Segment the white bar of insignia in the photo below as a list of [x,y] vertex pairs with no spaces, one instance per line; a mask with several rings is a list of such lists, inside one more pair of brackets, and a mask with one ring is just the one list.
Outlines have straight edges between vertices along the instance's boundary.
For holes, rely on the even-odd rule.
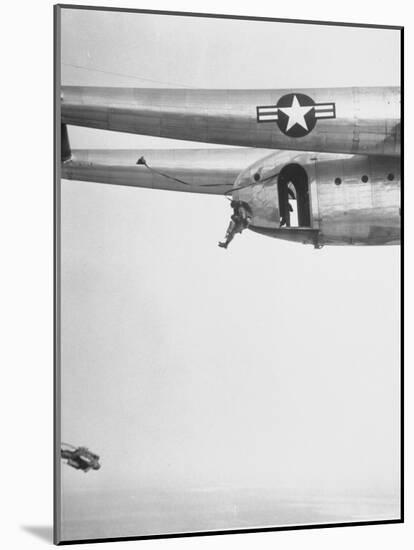
[[316,118],[332,118],[334,114],[333,109],[332,111],[326,112],[319,112],[315,113]]
[[278,120],[278,118],[277,114],[264,114],[260,113],[259,115],[259,119],[270,120]]
[[315,110],[324,110],[328,109],[333,110],[334,106],[334,104],[332,103],[321,103],[319,104],[315,104]]

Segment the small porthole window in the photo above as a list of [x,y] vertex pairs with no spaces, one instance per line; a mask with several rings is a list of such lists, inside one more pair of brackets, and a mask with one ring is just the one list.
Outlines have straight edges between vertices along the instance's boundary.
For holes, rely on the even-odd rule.
[[260,179],[260,175],[257,171],[254,175],[254,179],[255,181],[259,181]]
[[334,182],[336,185],[340,185],[342,182],[341,178],[337,177],[338,178],[335,178]]
[[361,178],[361,181],[365,183],[367,183],[369,178],[368,177],[367,175],[363,175]]
[[387,178],[389,181],[393,181],[394,179],[394,175],[393,173],[389,173],[387,177]]

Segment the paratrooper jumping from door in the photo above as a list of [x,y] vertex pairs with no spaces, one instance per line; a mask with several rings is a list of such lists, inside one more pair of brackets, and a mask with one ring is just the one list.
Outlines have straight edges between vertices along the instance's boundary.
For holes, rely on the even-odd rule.
[[233,200],[231,202],[231,207],[233,208],[233,212],[230,223],[227,230],[224,242],[219,242],[218,246],[226,249],[237,233],[240,233],[250,225],[251,219],[251,210],[249,206],[245,203],[241,201]]

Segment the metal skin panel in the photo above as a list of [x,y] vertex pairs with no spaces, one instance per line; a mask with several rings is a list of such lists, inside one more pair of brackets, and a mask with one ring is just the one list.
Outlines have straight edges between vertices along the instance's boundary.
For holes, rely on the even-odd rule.
[[[280,152],[270,155],[246,169],[240,174],[235,183],[234,197],[249,204],[252,210],[251,230],[275,238],[313,244],[319,247],[323,245],[379,245],[398,244],[400,240],[400,167],[399,160],[391,157],[366,157],[362,156],[308,153],[300,154]],[[301,165],[307,172],[311,202],[311,228],[280,227],[277,193],[278,175],[285,165]],[[254,177],[259,172],[262,181],[253,185]],[[369,179],[364,182],[361,178],[365,176]]]
[[[242,169],[271,152],[261,149],[230,148],[220,149],[134,150],[73,150],[69,159],[62,163],[62,177],[71,180],[85,181],[148,188],[197,193],[222,195],[231,190],[235,180]],[[143,165],[136,165],[137,161],[142,155],[150,167],[167,175],[181,180],[186,183],[181,183],[153,172]]]
[[277,181],[278,171],[281,164],[293,155],[290,153],[280,152],[274,153],[274,152],[254,163],[240,173],[234,184],[233,198],[246,203],[250,206],[252,217],[251,226],[272,229],[279,227],[280,220],[278,200]]
[[[371,157],[355,156],[336,164],[320,158],[316,162],[316,170],[318,185],[318,198],[320,222],[320,240],[327,244],[342,244],[371,245],[398,244],[400,240],[400,164],[398,159],[379,157]],[[337,186],[334,182],[337,177],[341,178],[341,184]],[[389,175],[393,177],[392,181],[388,180]]]
[[[207,90],[83,87],[63,86],[61,94],[62,123],[154,136],[211,143],[274,149],[395,156],[400,155],[400,89],[395,87],[304,89],[255,90]],[[303,136],[292,136],[292,131],[282,131],[278,121],[272,120],[261,122],[258,107],[265,106],[275,107],[289,95],[300,99],[300,94],[309,98],[314,106],[310,113],[314,126]],[[284,116],[279,109],[280,119]]]

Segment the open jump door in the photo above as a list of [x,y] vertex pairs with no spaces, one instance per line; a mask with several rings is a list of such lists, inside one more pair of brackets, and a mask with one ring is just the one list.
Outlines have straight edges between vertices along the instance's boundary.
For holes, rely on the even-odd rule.
[[296,227],[311,228],[311,211],[309,191],[309,179],[306,170],[301,166],[297,164],[291,164],[284,167],[281,171],[278,178],[278,197],[280,213],[281,227],[287,227],[285,228]]
[[319,236],[319,227],[317,214],[315,217],[315,208],[317,208],[317,188],[315,180],[304,167],[299,164],[293,163],[285,166],[280,170],[277,184],[278,198],[280,217],[280,231],[286,232],[286,239],[307,242],[312,242],[319,248],[318,234]]

